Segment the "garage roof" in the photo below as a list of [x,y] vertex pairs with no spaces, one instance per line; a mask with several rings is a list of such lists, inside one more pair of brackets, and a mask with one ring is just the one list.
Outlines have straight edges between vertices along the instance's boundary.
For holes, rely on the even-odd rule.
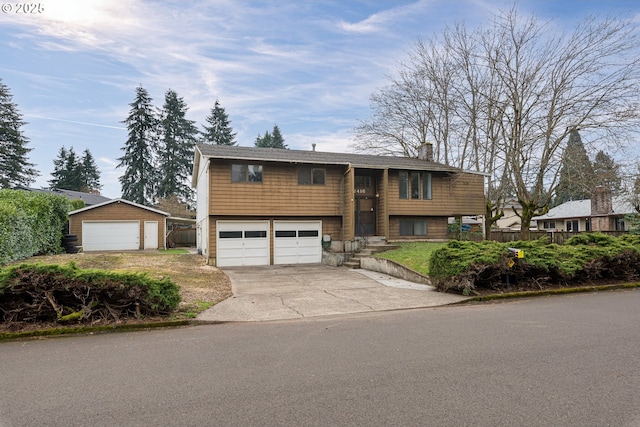
[[113,199],[102,203],[75,210],[69,213],[69,215],[73,215],[82,212],[97,208],[111,204],[116,203],[124,203],[136,207],[160,214],[168,217],[170,214],[166,212],[162,211],[130,201],[123,199]]

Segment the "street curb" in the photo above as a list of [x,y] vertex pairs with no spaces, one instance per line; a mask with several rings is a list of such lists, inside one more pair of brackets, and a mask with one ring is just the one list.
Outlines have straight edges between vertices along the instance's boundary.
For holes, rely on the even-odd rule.
[[[129,332],[139,330],[144,330],[164,328],[174,328],[188,326],[225,324],[234,322],[226,321],[210,321],[195,319],[165,321],[134,324],[89,327],[66,327],[11,333],[0,333],[0,342],[5,341],[34,338],[59,337],[114,332]],[[457,302],[447,304],[444,306],[450,306],[466,304],[474,302],[484,302],[507,299],[524,298],[579,293],[607,291],[640,288],[640,282],[623,284],[590,286],[556,289],[536,291],[513,292],[501,294],[493,294],[473,297]]]
[[495,300],[519,298],[538,297],[543,296],[569,294],[606,291],[639,288],[640,286],[640,282],[635,283],[608,285],[603,285],[576,287],[535,291],[512,292],[501,294],[494,294],[471,297],[468,299],[455,303],[451,304],[452,305],[469,303],[470,302],[483,302]]
[[64,327],[13,333],[11,332],[0,333],[0,342],[5,341],[30,338],[58,337],[76,335],[83,335],[112,332],[127,332],[139,330],[143,330],[163,328],[172,328],[195,325],[193,320],[190,319],[186,320],[164,321],[134,324],[116,325],[110,325],[90,327],[81,326],[75,327]]

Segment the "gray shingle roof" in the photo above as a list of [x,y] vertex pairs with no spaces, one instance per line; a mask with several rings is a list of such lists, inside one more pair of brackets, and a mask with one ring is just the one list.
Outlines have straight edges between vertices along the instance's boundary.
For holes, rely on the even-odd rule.
[[585,200],[569,201],[550,209],[545,215],[532,218],[532,220],[546,220],[563,219],[587,217],[591,216],[591,202],[589,198]]
[[396,169],[425,170],[448,172],[461,172],[460,169],[444,165],[436,162],[422,160],[415,158],[384,156],[361,154],[297,150],[251,147],[198,144],[197,148],[204,157],[233,160],[264,161],[333,165],[342,165],[361,168],[378,169],[385,169],[389,168]]
[[96,205],[111,200],[111,199],[101,195],[97,194],[87,193],[76,191],[61,189],[39,189],[23,187],[17,188],[29,191],[45,193],[57,195],[66,197],[71,200],[75,200],[78,199],[83,200],[86,206]]
[[[584,199],[586,200],[569,201],[550,209],[548,213],[544,215],[532,218],[533,221],[542,220],[569,219],[591,217],[591,199]],[[634,212],[632,205],[623,197],[612,197],[612,215],[622,215],[632,213]]]

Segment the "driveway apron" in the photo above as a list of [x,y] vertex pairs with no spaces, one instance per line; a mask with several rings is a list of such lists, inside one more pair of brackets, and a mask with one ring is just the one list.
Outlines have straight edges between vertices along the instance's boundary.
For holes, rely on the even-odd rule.
[[440,306],[454,303],[467,299],[461,296],[437,292],[433,287],[398,279],[384,274],[361,269],[352,270],[345,268],[316,264],[308,265],[288,265],[224,268],[223,270],[231,280],[233,296],[200,314],[196,319],[206,322],[259,321],[298,319],[309,317]]

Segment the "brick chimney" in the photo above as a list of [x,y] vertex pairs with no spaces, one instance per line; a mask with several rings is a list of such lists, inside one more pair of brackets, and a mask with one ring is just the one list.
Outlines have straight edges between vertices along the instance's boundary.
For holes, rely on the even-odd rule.
[[433,161],[433,146],[431,143],[427,142],[422,144],[419,148],[418,153],[418,159],[428,161]]
[[591,199],[591,215],[607,215],[613,212],[612,202],[612,195],[610,190],[602,186],[597,186],[593,192]]

